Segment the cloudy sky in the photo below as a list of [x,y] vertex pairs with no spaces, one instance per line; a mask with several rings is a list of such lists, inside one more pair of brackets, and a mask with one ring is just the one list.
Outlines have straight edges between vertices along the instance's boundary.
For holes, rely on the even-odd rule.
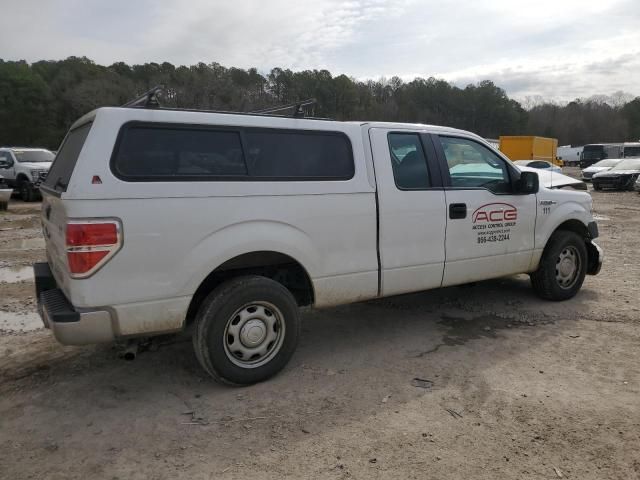
[[405,79],[434,76],[462,85],[490,78],[518,100],[532,95],[562,101],[619,91],[640,95],[640,0],[539,0],[532,2],[501,0],[186,0],[0,0],[3,21],[0,31],[0,59],[33,61],[84,55],[103,65],[119,61],[136,63],[168,61],[177,64],[218,62],[226,66],[254,67],[266,72],[274,66],[295,69],[325,68],[336,74],[344,73],[360,79],[399,76]]

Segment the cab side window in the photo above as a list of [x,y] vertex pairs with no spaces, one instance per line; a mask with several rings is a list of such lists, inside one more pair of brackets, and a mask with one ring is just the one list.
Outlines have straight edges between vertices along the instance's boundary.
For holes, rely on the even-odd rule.
[[484,188],[495,193],[510,193],[512,189],[508,168],[503,160],[483,145],[467,139],[452,137],[439,137],[443,149],[449,171],[451,182],[451,187],[458,188]]
[[428,172],[426,158],[421,142],[419,134],[415,133],[389,133],[388,138],[392,168],[395,182],[397,187],[402,190],[420,190],[429,188],[431,185]]

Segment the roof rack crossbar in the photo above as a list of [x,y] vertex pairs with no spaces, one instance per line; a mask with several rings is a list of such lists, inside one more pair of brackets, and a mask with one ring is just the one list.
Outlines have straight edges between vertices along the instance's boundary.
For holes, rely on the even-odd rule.
[[298,118],[305,117],[304,108],[316,104],[317,102],[315,98],[310,98],[305,100],[304,100],[290,104],[279,106],[271,107],[264,109],[252,111],[251,113],[260,114],[266,114],[280,112],[293,109],[293,117]]
[[122,107],[137,107],[152,108],[156,108],[160,107],[159,97],[162,93],[164,89],[164,85],[157,85],[138,97],[122,105]]

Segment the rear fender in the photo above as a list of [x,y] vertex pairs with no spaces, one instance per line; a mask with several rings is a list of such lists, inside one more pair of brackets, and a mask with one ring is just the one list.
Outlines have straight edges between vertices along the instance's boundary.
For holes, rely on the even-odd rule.
[[291,225],[281,222],[257,220],[233,224],[210,234],[193,247],[185,258],[185,272],[191,272],[190,276],[184,282],[181,288],[181,293],[185,295],[192,295],[207,276],[221,265],[227,261],[244,254],[261,251],[270,251],[280,253],[291,257],[303,266],[312,280],[321,274],[320,254],[308,235],[303,231]]

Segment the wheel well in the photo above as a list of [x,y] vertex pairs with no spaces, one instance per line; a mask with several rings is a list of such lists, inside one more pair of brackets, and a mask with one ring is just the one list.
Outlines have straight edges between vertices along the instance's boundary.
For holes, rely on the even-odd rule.
[[30,181],[28,177],[23,173],[21,173],[17,175],[16,180],[18,184],[21,182],[26,180],[28,182]]
[[573,220],[568,220],[559,225],[554,231],[554,233],[560,230],[571,231],[581,236],[587,241],[590,237],[588,229],[582,222],[578,220],[572,219]]
[[209,274],[200,285],[193,296],[187,312],[186,323],[188,324],[193,321],[202,302],[211,291],[224,282],[232,278],[243,275],[257,275],[267,277],[285,286],[294,296],[299,306],[311,305],[314,301],[314,294],[311,279],[302,265],[294,259],[282,253],[270,251],[259,251],[244,254],[233,258],[225,262]]

